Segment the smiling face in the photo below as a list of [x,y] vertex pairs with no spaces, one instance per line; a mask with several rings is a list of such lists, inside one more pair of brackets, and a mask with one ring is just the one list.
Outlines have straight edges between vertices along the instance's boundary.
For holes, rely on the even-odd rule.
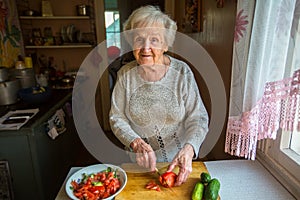
[[149,65],[151,66],[155,64],[164,64],[164,61],[163,56],[164,52],[168,50],[168,46],[165,41],[164,34],[164,29],[163,25],[154,25],[153,27],[149,28],[140,28],[136,30],[133,36],[133,54],[139,65]]

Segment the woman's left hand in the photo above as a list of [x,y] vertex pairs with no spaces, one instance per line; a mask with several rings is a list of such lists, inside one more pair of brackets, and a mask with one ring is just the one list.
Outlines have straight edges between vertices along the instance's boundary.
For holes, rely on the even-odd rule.
[[179,172],[174,186],[178,186],[184,183],[185,182],[192,171],[192,160],[194,155],[194,151],[192,146],[190,144],[186,144],[177,154],[169,166],[167,172],[172,171],[177,165],[179,168]]

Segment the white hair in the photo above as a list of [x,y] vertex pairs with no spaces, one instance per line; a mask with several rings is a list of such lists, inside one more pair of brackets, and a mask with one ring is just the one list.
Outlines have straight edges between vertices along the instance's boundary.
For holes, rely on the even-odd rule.
[[[123,25],[124,29],[125,32],[131,30],[138,28],[145,27],[145,28],[150,27],[154,24],[161,24],[164,26],[165,30],[164,34],[165,40],[168,46],[172,46],[175,39],[176,32],[177,28],[176,22],[171,19],[168,15],[164,13],[157,7],[150,5],[146,5],[148,6],[143,6],[133,11],[132,13]],[[131,38],[126,36],[127,40]]]

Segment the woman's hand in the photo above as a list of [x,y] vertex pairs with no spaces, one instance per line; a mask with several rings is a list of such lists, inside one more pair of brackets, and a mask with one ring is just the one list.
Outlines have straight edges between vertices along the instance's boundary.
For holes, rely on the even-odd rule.
[[155,171],[156,165],[156,157],[154,152],[151,146],[144,141],[144,140],[140,138],[136,138],[130,145],[131,147],[136,154],[136,160],[138,165],[143,167],[148,168],[152,171]]
[[190,144],[186,144],[177,154],[169,166],[167,171],[172,171],[177,165],[179,168],[179,172],[174,186],[178,186],[184,183],[185,182],[192,171],[192,160],[194,155],[194,151],[192,146]]

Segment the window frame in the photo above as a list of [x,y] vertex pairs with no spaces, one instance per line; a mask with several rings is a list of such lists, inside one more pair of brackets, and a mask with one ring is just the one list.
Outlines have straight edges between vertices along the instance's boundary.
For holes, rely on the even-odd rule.
[[[291,149],[297,153],[299,156],[300,154],[300,130],[298,131],[294,131],[291,133],[291,137],[290,142],[288,145],[290,146],[290,150]],[[298,163],[299,165],[300,163],[300,161],[295,158]]]
[[274,177],[278,179],[281,183],[291,194],[295,196],[296,199],[300,199],[300,156],[293,151],[289,149],[289,143],[292,132],[279,130],[277,136],[278,138],[274,140],[270,139],[262,140],[258,141],[257,158],[273,175]]

